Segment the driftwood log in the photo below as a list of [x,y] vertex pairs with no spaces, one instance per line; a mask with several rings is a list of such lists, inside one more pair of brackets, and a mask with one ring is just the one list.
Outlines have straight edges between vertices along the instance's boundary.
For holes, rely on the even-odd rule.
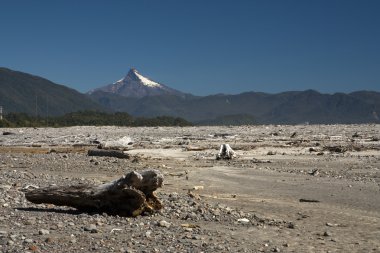
[[150,169],[140,172],[133,171],[128,173],[119,179],[106,184],[95,186],[91,185],[57,186],[30,190],[25,192],[25,196],[27,200],[37,204],[45,203],[46,204],[52,204],[60,206],[69,206],[85,212],[91,212],[106,213],[110,215],[129,216],[136,216],[145,211],[150,211],[162,209],[162,204],[154,194],[155,190],[163,185],[163,175],[157,170]]
[[219,152],[216,157],[217,160],[222,159],[231,159],[235,157],[236,157],[236,155],[235,151],[231,148],[229,144],[221,144]]
[[108,157],[125,158],[127,159],[131,156],[129,154],[122,152],[124,151],[118,150],[111,150],[95,149],[91,149],[93,150],[88,150],[88,156],[104,156]]

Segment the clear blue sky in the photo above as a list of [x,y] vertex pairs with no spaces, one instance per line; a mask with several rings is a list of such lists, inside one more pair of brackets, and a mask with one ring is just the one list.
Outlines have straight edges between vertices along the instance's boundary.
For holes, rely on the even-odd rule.
[[114,82],[124,76],[131,67],[135,67],[143,74],[157,81],[177,89],[199,95],[222,93],[236,94],[245,91],[260,91],[274,93],[284,91],[314,89],[326,93],[355,91],[364,89],[380,91],[380,1],[376,0],[276,0],[271,1],[239,0],[170,0],[132,1],[61,0],[1,0],[0,5],[0,66],[35,74],[76,89],[82,92]]

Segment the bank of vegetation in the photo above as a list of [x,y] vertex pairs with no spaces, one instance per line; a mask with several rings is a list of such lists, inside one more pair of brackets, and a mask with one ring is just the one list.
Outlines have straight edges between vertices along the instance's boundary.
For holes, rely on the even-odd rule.
[[93,111],[81,111],[79,112],[74,112],[66,114],[62,116],[51,117],[33,116],[23,113],[9,113],[3,116],[3,118],[0,122],[0,127],[55,127],[78,126],[156,126],[191,126],[191,123],[181,118],[177,117],[161,116],[152,118],[134,117],[124,112],[109,113]]

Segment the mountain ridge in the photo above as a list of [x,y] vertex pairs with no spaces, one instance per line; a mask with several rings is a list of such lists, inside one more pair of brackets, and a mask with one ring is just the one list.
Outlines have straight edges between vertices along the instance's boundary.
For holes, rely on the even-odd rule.
[[[195,96],[190,94],[179,92],[150,93],[142,96],[126,96],[116,93],[106,92],[100,89],[96,89],[89,94],[83,94],[62,85],[56,84],[44,78],[5,68],[0,68],[0,106],[4,107],[4,112],[24,112],[32,115],[55,116],[78,111],[91,110],[115,112],[127,112],[133,116],[144,117],[170,116],[183,118],[194,123],[199,122],[205,124],[233,124],[234,121],[242,124],[252,122],[259,124],[298,124],[307,122],[313,124],[352,123],[380,123],[380,93],[373,91],[358,91],[347,93],[324,94],[314,90],[296,91],[290,91],[273,94],[253,91],[240,93],[235,95],[219,94],[204,96]],[[167,87],[139,74],[135,69],[128,77],[136,82],[144,82],[148,88]]]
[[[255,122],[262,124],[293,124],[306,123],[317,124],[321,123],[325,124],[336,123],[380,123],[379,119],[380,101],[380,93],[371,91],[361,91],[347,94],[343,93],[327,94],[320,93],[314,90],[308,90],[304,91],[290,91],[274,94],[259,92],[246,92],[234,95],[211,95],[203,97],[196,97],[184,98],[171,95],[151,96],[140,98],[115,97],[109,94],[92,94],[92,98],[104,106],[120,111],[124,111],[136,116],[153,117],[162,115],[166,115],[176,117],[181,117],[192,122],[219,122],[219,119],[239,115],[246,118],[249,115],[255,118]],[[107,98],[108,104],[106,104],[101,100]]]
[[54,83],[44,78],[26,73],[9,69],[8,68],[0,67],[0,104],[3,108],[5,112],[24,112],[32,115],[55,116],[62,115],[70,112],[82,110],[98,110],[102,111],[106,110],[106,108],[95,102],[87,96],[75,90],[59,84]]

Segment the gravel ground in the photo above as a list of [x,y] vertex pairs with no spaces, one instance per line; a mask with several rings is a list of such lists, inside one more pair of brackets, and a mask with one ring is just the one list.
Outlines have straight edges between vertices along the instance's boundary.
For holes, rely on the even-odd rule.
[[[3,129],[0,138],[0,252],[380,252],[380,125],[316,125],[312,126],[281,126],[134,128],[110,127],[83,127],[35,129],[31,128]],[[161,211],[136,217],[121,217],[98,213],[81,213],[74,209],[46,204],[37,205],[26,201],[23,192],[29,188],[57,185],[100,184],[115,179],[132,170],[141,170],[147,168],[159,169],[165,174],[164,186],[156,193],[165,206]],[[124,151],[131,155],[130,159],[121,159],[110,157],[87,157],[87,150],[112,142],[114,146],[123,138],[129,140]],[[239,156],[232,160],[215,160],[219,147],[222,143],[229,143]],[[311,200],[317,202],[300,202],[300,199]]]

